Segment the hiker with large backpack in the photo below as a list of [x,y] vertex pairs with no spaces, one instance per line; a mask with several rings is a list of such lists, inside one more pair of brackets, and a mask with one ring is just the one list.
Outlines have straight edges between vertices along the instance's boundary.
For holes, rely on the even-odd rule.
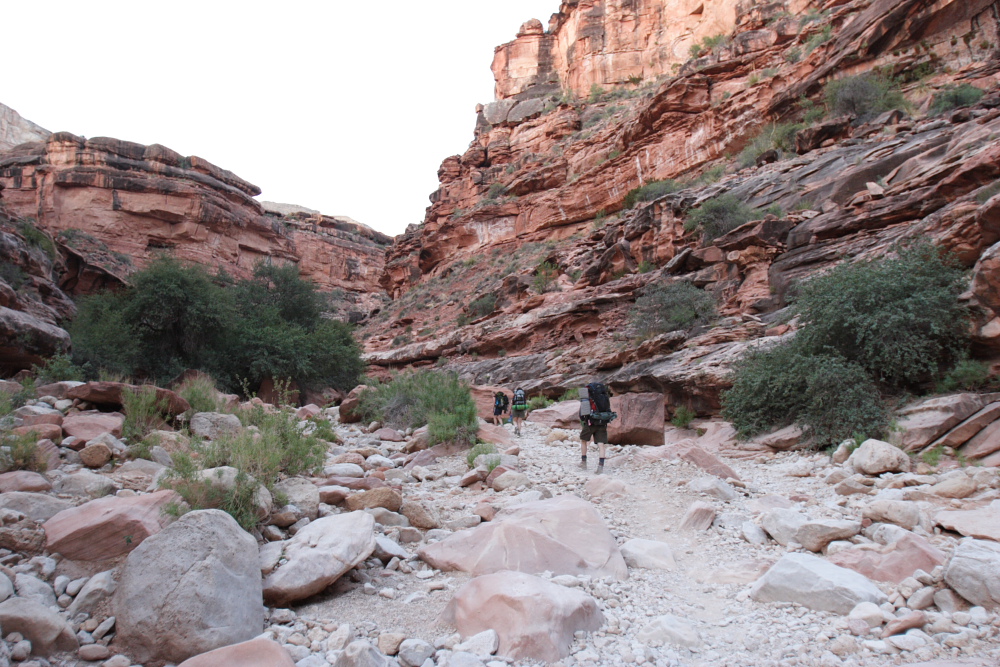
[[521,426],[526,416],[528,407],[526,394],[524,390],[518,387],[514,390],[512,404],[512,417],[515,427],[514,431],[516,435],[521,435]]
[[506,394],[502,391],[495,392],[494,401],[493,420],[495,425],[500,426],[503,422],[503,415],[508,412],[509,400]]
[[599,462],[595,474],[602,474],[605,462],[608,438],[607,425],[617,417],[616,413],[611,410],[610,394],[604,384],[599,382],[591,382],[586,388],[580,389],[581,449],[581,459],[580,468],[586,471],[588,446],[591,439],[599,446]]

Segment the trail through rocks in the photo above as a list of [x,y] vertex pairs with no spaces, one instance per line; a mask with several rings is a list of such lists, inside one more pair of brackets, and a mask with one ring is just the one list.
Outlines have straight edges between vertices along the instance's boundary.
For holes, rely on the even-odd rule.
[[[745,525],[766,510],[781,507],[801,509],[814,518],[860,518],[823,478],[834,468],[825,454],[791,453],[753,460],[725,460],[745,482],[725,486],[696,466],[680,460],[647,460],[642,448],[611,446],[603,477],[596,476],[597,454],[592,450],[587,471],[580,470],[577,432],[550,429],[529,422],[514,440],[519,449],[519,467],[530,483],[499,492],[476,485],[460,488],[457,479],[469,469],[463,455],[441,458],[429,467],[432,479],[404,485],[404,498],[421,500],[437,509],[444,530],[428,531],[424,539],[433,541],[477,522],[472,510],[486,503],[498,509],[547,496],[574,493],[594,503],[620,546],[636,538],[667,544],[676,565],[670,570],[630,567],[628,581],[545,575],[564,585],[578,587],[598,599],[607,623],[590,636],[579,632],[570,656],[557,663],[566,666],[639,664],[728,667],[809,665],[865,667],[914,664],[937,659],[977,658],[983,665],[1000,664],[996,626],[972,627],[959,646],[943,646],[932,641],[904,653],[881,641],[851,635],[847,616],[808,609],[791,603],[762,603],[749,598],[750,585],[783,555],[801,546],[784,547],[769,539],[756,546],[742,536]],[[438,618],[453,593],[471,578],[466,573],[434,571],[410,553],[410,557],[394,566],[359,568],[328,592],[298,609],[300,616],[330,628],[348,623],[355,634],[377,643],[386,634],[420,639],[447,650],[460,641],[458,635]],[[680,528],[690,506],[703,502],[717,513],[706,531]],[[348,448],[362,434],[355,426],[337,426]],[[607,489],[587,488],[601,478]],[[399,537],[394,528],[383,528],[391,537]],[[419,545],[403,544],[409,551]]]

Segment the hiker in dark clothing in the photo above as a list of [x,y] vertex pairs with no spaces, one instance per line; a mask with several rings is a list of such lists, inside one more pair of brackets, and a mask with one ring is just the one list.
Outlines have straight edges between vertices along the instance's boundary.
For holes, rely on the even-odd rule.
[[580,411],[581,427],[581,458],[580,469],[587,470],[587,459],[588,445],[591,440],[599,446],[599,463],[594,473],[602,475],[606,457],[606,449],[608,441],[608,424],[616,418],[617,414],[611,410],[610,401],[610,394],[602,383],[595,382],[588,384],[586,389],[581,390],[581,407]]
[[500,426],[503,422],[503,415],[508,412],[509,400],[505,393],[502,390],[495,393],[494,401],[493,420],[495,425]]
[[521,431],[521,427],[526,416],[528,408],[526,394],[522,388],[516,388],[513,393],[512,412],[512,416],[515,428],[514,430],[516,435],[520,435]]

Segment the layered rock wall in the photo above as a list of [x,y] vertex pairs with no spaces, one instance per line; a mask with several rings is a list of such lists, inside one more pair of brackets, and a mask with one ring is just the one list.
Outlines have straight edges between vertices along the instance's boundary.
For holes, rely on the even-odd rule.
[[[363,296],[378,292],[385,247],[391,239],[353,221],[303,213],[268,213],[254,198],[261,190],[239,177],[196,156],[185,157],[161,145],[148,146],[107,138],[85,139],[62,131],[42,141],[22,144],[0,154],[0,183],[4,188],[4,202],[14,216],[31,219],[51,233],[82,268],[98,263],[105,272],[121,280],[159,253],[168,252],[177,258],[224,269],[238,277],[248,276],[258,262],[293,262],[324,291],[339,289]],[[66,280],[78,292],[101,287],[101,281],[78,272]]]

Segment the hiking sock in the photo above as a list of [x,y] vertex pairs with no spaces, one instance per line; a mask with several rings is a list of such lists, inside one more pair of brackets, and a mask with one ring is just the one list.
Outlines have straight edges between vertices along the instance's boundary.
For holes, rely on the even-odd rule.
[[602,457],[600,458],[599,459],[599,467],[603,467],[605,463],[605,459],[606,458]]
[[587,457],[585,456],[581,456],[580,467],[580,468],[585,470],[587,467]]

